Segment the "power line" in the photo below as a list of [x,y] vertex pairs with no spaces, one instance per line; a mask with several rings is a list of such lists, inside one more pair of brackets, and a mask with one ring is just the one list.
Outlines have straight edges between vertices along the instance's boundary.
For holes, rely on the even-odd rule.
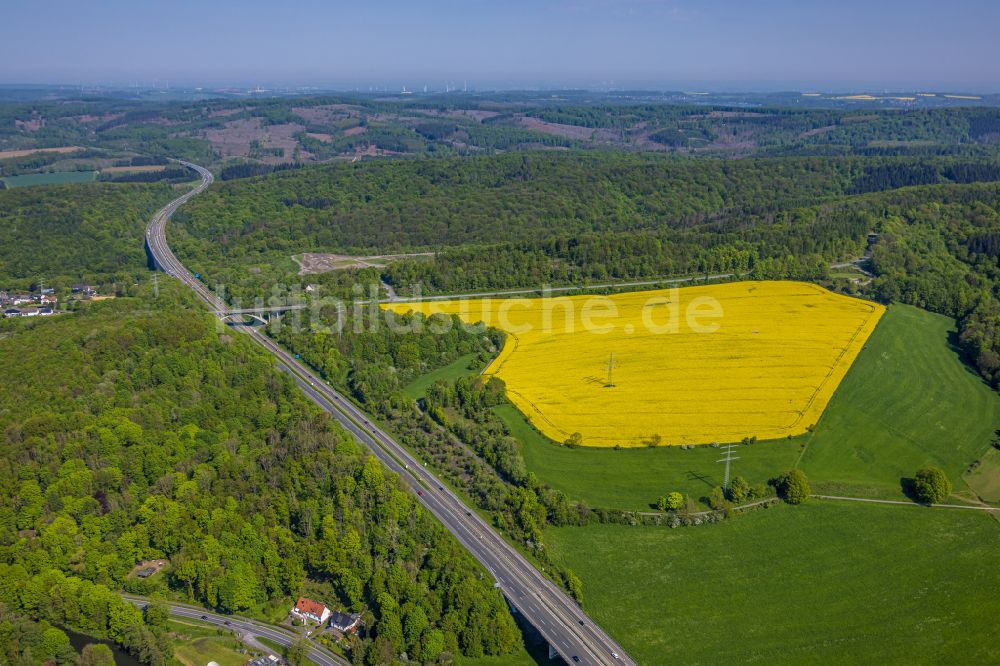
[[740,457],[732,457],[733,449],[739,445],[732,444],[720,447],[725,450],[724,458],[717,460],[717,463],[726,462],[723,490],[727,491],[730,478],[730,465],[733,460],[738,460]]
[[618,367],[616,361],[615,363],[613,352],[609,355],[608,368],[608,377],[607,384],[604,386],[608,388],[615,386],[613,379],[613,370]]

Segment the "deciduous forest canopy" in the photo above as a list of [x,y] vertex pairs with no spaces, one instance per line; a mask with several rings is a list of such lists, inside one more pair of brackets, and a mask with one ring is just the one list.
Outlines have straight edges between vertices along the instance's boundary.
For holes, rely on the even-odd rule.
[[[368,636],[352,647],[368,663],[385,663],[401,651],[430,662],[443,655],[508,654],[522,640],[502,598],[469,555],[372,456],[300,394],[288,377],[275,371],[269,358],[243,336],[220,331],[178,286],[164,285],[157,298],[146,288],[138,297],[97,304],[75,315],[46,321],[3,323],[0,358],[7,379],[0,385],[0,428],[4,433],[0,479],[0,600],[10,609],[122,641],[132,626],[143,627],[142,614],[113,592],[121,588],[149,595],[161,586],[188,600],[230,613],[255,614],[291,603],[309,577],[331,603],[365,613]],[[172,568],[163,581],[146,583],[129,575],[139,560],[168,558]]]

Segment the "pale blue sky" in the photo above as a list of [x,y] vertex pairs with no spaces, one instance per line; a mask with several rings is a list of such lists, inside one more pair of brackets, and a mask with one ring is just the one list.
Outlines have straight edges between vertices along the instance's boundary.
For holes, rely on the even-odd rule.
[[452,0],[259,1],[33,0],[6,3],[0,14],[0,83],[46,82],[95,83],[160,80],[178,84],[216,84],[229,81],[357,86],[406,84],[413,88],[465,81],[483,88],[543,85],[691,87],[752,89],[797,88],[940,88],[1000,91],[999,0],[840,0],[822,3],[803,0]]

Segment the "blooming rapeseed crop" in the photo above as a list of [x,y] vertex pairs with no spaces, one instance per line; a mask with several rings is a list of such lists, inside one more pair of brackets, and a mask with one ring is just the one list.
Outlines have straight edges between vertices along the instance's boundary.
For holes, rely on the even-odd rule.
[[[583,445],[603,447],[733,442],[751,436],[766,439],[801,434],[816,422],[885,310],[881,305],[836,294],[809,283],[773,281],[733,283],[611,295],[528,299],[493,299],[396,303],[385,306],[397,312],[455,313],[468,323],[484,322],[509,332],[507,344],[485,372],[504,380],[509,397],[546,436],[561,442],[580,432]],[[609,386],[609,364],[614,367]]]

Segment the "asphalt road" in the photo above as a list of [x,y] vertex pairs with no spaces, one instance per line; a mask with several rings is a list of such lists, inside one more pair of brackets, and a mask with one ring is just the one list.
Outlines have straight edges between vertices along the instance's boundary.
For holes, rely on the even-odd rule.
[[[379,459],[413,488],[419,501],[462,543],[491,574],[509,601],[567,662],[585,664],[635,664],[617,643],[585,614],[578,604],[539,571],[418,461],[401,445],[372,422],[369,416],[323,381],[304,365],[264,335],[250,327],[239,328],[271,353],[311,399],[332,415],[361,442],[368,446]],[[188,286],[215,312],[223,318],[229,309],[178,261],[167,244],[165,234],[166,221],[178,207],[210,185],[214,177],[208,170],[190,163],[178,161],[202,174],[202,182],[198,187],[167,205],[152,218],[147,229],[147,244],[159,267]]]
[[400,303],[445,300],[470,299],[515,296],[517,295],[579,291],[646,286],[662,286],[712,280],[724,279],[737,276],[736,272],[705,275],[637,281],[615,282],[561,286],[550,286],[497,291],[436,295],[412,297],[399,297],[392,294],[385,302]]
[[[290,646],[299,636],[291,631],[242,617],[221,615],[205,610],[185,605],[168,603],[171,615],[181,618],[191,619],[203,623],[217,626],[243,635],[266,638],[283,646]],[[308,655],[309,659],[319,666],[347,666],[348,661],[311,643]],[[143,608],[150,599],[138,596],[122,594],[126,600]]]

